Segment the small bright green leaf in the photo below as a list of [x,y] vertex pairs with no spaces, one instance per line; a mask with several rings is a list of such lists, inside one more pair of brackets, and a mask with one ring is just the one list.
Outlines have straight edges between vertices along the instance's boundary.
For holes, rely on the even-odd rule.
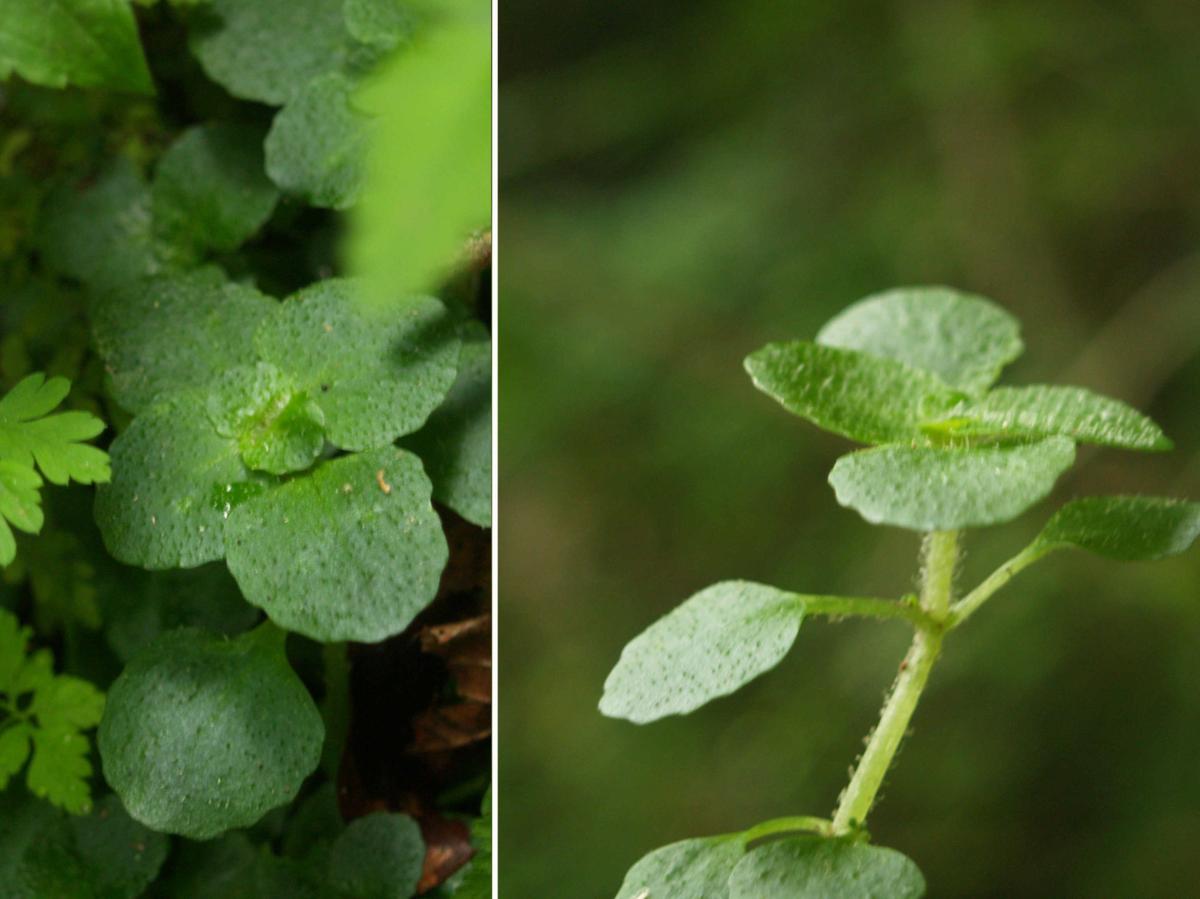
[[250,287],[227,282],[219,269],[208,267],[190,272],[128,284],[96,301],[92,311],[94,341],[106,367],[111,394],[129,411],[140,412],[165,393],[202,386],[233,366],[254,364],[257,359],[252,337],[258,324],[279,310],[276,302]]
[[32,83],[53,87],[71,85],[152,94],[154,90],[142,50],[134,17],[128,0],[47,0],[43,3],[24,0],[0,0],[0,80],[14,72]]
[[492,791],[490,786],[483,799],[480,816],[471,823],[471,840],[475,853],[463,878],[454,894],[459,899],[492,899],[492,874],[493,866],[492,843],[493,824],[492,817]]
[[57,730],[88,729],[97,725],[103,715],[105,696],[88,681],[67,675],[60,675],[38,689],[29,709],[37,720],[40,727]]
[[962,449],[886,446],[852,453],[837,460],[828,478],[841,505],[857,510],[867,521],[923,531],[966,528],[1000,523],[1013,519],[1047,495],[1058,477],[1074,462],[1074,445],[1068,438],[1055,437],[1033,444]]
[[771,842],[747,852],[734,869],[728,880],[728,899],[901,899],[917,899],[925,895],[926,886],[924,878],[915,864],[902,854],[893,850],[850,840],[815,837],[796,837]]
[[452,21],[423,33],[364,88],[359,106],[378,117],[367,165],[367,175],[361,202],[357,205],[347,252],[352,270],[366,278],[369,299],[382,306],[394,296],[432,289],[459,261],[472,234],[491,225],[491,34],[486,17],[479,21]]
[[254,341],[262,359],[275,365],[313,398],[324,413],[328,440],[346,450],[365,450],[387,445],[402,435],[417,430],[440,403],[455,381],[460,343],[450,316],[439,300],[417,296],[382,310],[365,310],[355,301],[359,290],[356,282],[335,278],[315,284],[286,299],[278,311],[261,325]]
[[347,39],[339,0],[211,0],[192,20],[189,40],[191,48],[207,74],[236,97],[277,105],[283,105],[314,77],[341,68]]
[[343,895],[352,899],[392,899],[413,894],[420,878],[425,856],[425,847],[419,827],[411,817],[401,814],[376,813],[354,820],[335,841],[330,855],[329,868],[331,885]]
[[28,726],[21,723],[9,725],[0,730],[0,793],[6,788],[10,778],[22,769],[29,756],[31,749],[31,730]]
[[997,435],[1024,438],[1040,438],[1055,435],[1067,436],[1078,442],[1141,450],[1169,450],[1172,444],[1153,421],[1120,401],[1078,387],[1037,385],[1025,387],[1002,387],[994,389],[978,399],[963,403],[947,413],[946,431],[955,435]]
[[354,84],[340,73],[331,73],[315,79],[300,90],[276,116],[265,142],[266,170],[272,181],[283,191],[300,197],[313,206],[345,210],[356,202],[361,185],[368,133],[369,120],[351,106],[350,99]]
[[943,287],[901,288],[870,296],[844,310],[823,328],[816,339],[821,344],[859,351],[896,360],[937,375],[945,383],[969,393],[979,393],[995,382],[1004,366],[1019,356],[1023,348],[1017,320],[989,300]]
[[268,810],[290,802],[319,761],[323,730],[320,716],[308,692],[290,668],[284,652],[284,634],[269,625],[232,640],[189,629],[170,631],[134,658],[110,688],[108,704],[98,735],[105,776],[134,818],[154,829],[202,840],[257,822]]
[[217,123],[194,127],[184,132],[166,152],[158,164],[152,187],[154,226],[161,240],[179,248],[187,259],[199,259],[207,250],[232,251],[252,236],[266,223],[275,207],[279,193],[264,173],[263,136],[258,128],[230,123]]
[[473,523],[483,527],[491,527],[492,436],[491,419],[491,342],[486,330],[481,328],[462,344],[458,377],[442,405],[431,416],[423,428],[402,442],[420,457],[433,484],[433,497]]
[[256,366],[241,366],[230,370],[214,384],[208,399],[208,411],[219,434],[237,439],[242,460],[252,469],[280,475],[309,468],[325,447],[324,415],[319,406],[304,392],[296,390],[291,380],[271,364],[260,363]]
[[1074,547],[1117,560],[1153,560],[1185,552],[1200,535],[1200,503],[1154,497],[1130,496],[1085,497],[1068,503],[1053,515],[1034,543],[1046,551],[1063,547]]
[[69,728],[54,727],[35,731],[33,736],[34,752],[27,774],[27,785],[31,793],[74,814],[86,812],[91,808],[89,779],[93,767],[88,759],[89,743],[83,735]]
[[306,476],[290,480],[234,509],[226,527],[226,559],[247,600],[263,609],[278,625],[320,641],[352,640],[373,643],[402,631],[435,595],[448,552],[440,521],[430,503],[431,487],[415,455],[390,447],[322,463]]
[[97,291],[111,289],[164,270],[154,234],[150,189],[128,159],[118,158],[90,187],[64,185],[51,194],[42,213],[39,246],[42,261],[52,271],[78,280]]
[[757,387],[782,404],[785,408],[822,428],[865,443],[907,442],[924,438],[918,424],[950,409],[959,397],[935,376],[892,359],[871,356],[861,352],[799,341],[767,345],[746,358],[744,366]]
[[223,557],[225,521],[237,504],[261,488],[241,460],[237,441],[219,435],[209,421],[203,400],[191,394],[182,394],[139,415],[110,447],[113,466],[113,481],[96,492],[95,518],[108,551],[120,561],[150,569],[190,567]]
[[[0,400],[0,458],[28,469],[36,462],[47,481],[63,486],[71,480],[87,484],[107,481],[110,476],[108,457],[101,449],[81,443],[103,432],[104,424],[96,417],[84,412],[64,412],[48,415],[67,395],[70,385],[65,378],[46,379],[40,372],[25,378]],[[34,487],[32,480],[26,479],[25,486]]]
[[22,626],[18,618],[9,612],[0,610],[0,692],[15,694],[19,681],[19,675],[25,665],[25,657],[31,632],[30,628]]
[[0,459],[0,568],[11,564],[15,558],[17,546],[10,525],[28,533],[38,533],[43,525],[44,518],[40,503],[41,477],[32,469],[8,460]]
[[777,665],[793,645],[803,617],[802,597],[763,585],[742,581],[727,581],[706,588],[663,617],[627,645],[605,683],[599,710],[606,715],[644,723],[672,714],[686,714],[716,698],[727,695]]
[[71,819],[76,852],[84,865],[96,899],[134,899],[141,896],[157,875],[167,856],[169,847],[169,838],[134,821],[125,810],[114,793],[97,802],[91,814]]
[[639,860],[627,873],[616,899],[656,899],[663,896],[672,899],[724,899],[728,894],[727,883],[732,872],[744,853],[743,842],[738,835],[685,840],[659,848]]

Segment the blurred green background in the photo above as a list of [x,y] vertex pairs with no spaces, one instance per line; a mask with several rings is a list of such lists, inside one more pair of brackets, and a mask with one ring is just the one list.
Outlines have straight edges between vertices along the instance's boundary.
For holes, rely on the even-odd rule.
[[[1151,456],[1085,450],[1052,499],[1010,525],[972,533],[960,583],[969,587],[1024,543],[1062,499],[1092,492],[1200,493],[1200,13],[1179,2],[1062,3],[913,0],[849,5],[743,0],[641,3],[503,0],[501,26],[500,390],[501,892],[507,897],[610,897],[640,855],[674,839],[734,830],[777,815],[829,814],[905,649],[908,629],[892,623],[807,623],[786,663],[742,692],[689,716],[639,728],[596,712],[603,681],[625,642],[692,592],[721,578],[748,578],[799,590],[898,595],[914,586],[918,536],[870,526],[836,504],[825,475],[848,444],[796,420],[751,387],[740,360],[766,341],[810,337],[834,312],[863,295],[898,284],[945,283],[993,297],[1022,319],[1028,352],[1005,375],[1009,383],[1071,382],[1111,393],[1150,412],[1177,442],[1175,453]],[[950,642],[869,826],[876,841],[909,853],[928,875],[931,897],[1177,897],[1195,895],[1200,811],[1200,550],[1166,562],[1126,566],[1063,553],[1023,575]]]

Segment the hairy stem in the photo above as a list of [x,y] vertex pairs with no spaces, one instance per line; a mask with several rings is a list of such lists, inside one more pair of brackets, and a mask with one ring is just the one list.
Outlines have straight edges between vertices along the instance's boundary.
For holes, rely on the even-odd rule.
[[833,819],[834,833],[846,833],[862,827],[902,741],[941,649],[944,630],[942,626],[952,599],[953,577],[958,557],[958,532],[933,532],[925,539],[921,592],[921,607],[933,622],[919,624],[894,686],[883,708],[879,722],[869,738],[866,748],[839,803]]
[[906,597],[898,601],[882,599],[835,596],[801,596],[801,601],[805,614],[809,616],[821,615],[833,617],[863,617],[879,619],[896,619],[905,620],[917,627],[934,624],[934,620],[916,603],[916,597]]
[[774,819],[758,824],[741,834],[743,839],[747,844],[766,837],[792,833],[815,833],[826,835],[831,834],[831,822],[827,819],[809,816],[794,816]]
[[1044,556],[1054,548],[1033,543],[1002,565],[960,601],[954,604],[950,611],[950,625],[956,626],[964,621],[980,607],[984,602],[1005,585],[1018,573]]

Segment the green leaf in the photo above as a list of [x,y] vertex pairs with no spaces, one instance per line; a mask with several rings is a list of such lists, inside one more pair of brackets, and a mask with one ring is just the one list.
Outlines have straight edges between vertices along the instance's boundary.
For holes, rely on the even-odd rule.
[[401,0],[343,0],[343,13],[347,31],[354,40],[386,53],[412,37],[418,21],[418,17],[411,6]]
[[483,798],[480,817],[474,820],[471,825],[471,840],[475,852],[463,878],[454,894],[459,899],[492,899],[492,874],[493,866],[492,843],[493,826],[492,817],[492,791],[490,786]]
[[953,387],[969,393],[979,393],[995,382],[1004,366],[1019,356],[1023,348],[1017,320],[998,306],[984,298],[943,287],[917,287],[892,290],[868,297],[849,307],[825,325],[816,339],[819,343],[893,359],[934,374]]
[[1067,436],[1078,442],[1140,450],[1168,450],[1173,445],[1153,421],[1120,401],[1077,387],[1040,385],[1024,387],[1003,387],[994,389],[978,399],[966,402],[949,411],[945,423],[933,422],[926,426],[927,431],[941,427],[952,435],[975,436],[988,435],[1034,439],[1055,435]]
[[672,714],[686,714],[720,696],[727,695],[777,665],[791,648],[804,615],[802,597],[766,586],[744,581],[728,581],[704,589],[655,623],[627,645],[605,683],[599,710],[606,715],[644,723]]
[[925,895],[926,886],[924,878],[916,865],[902,854],[893,850],[847,839],[834,839],[818,837],[794,837],[768,843],[747,853],[734,868],[728,882],[728,899],[830,899],[917,899]]
[[165,835],[155,832],[133,820],[126,811],[115,794],[110,794],[97,802],[90,815],[73,818],[70,822],[77,854],[86,868],[96,899],[137,899],[154,880],[168,855],[169,841]]
[[[86,484],[105,482],[110,478],[109,459],[102,450],[81,443],[103,432],[104,423],[91,414],[83,412],[62,412],[52,415],[48,414],[66,397],[71,385],[65,378],[53,378],[48,381],[39,373],[23,378],[0,402],[0,458],[30,469],[35,462],[47,480],[54,484],[65,485],[71,480]],[[31,480],[25,480],[29,487],[35,486]]]
[[8,715],[0,724],[0,789],[32,755],[26,775],[26,783],[31,793],[73,813],[87,812],[91,807],[89,780],[92,770],[88,759],[89,745],[82,733],[98,724],[104,707],[104,695],[89,682],[73,677],[54,674],[52,656],[45,650],[26,656],[29,629],[20,627],[15,616],[0,609],[0,693],[7,698]]
[[335,278],[315,284],[286,299],[276,314],[262,323],[254,340],[261,358],[289,376],[299,389],[311,395],[324,413],[328,440],[346,450],[364,450],[384,446],[419,428],[445,396],[455,380],[460,344],[452,319],[440,301],[425,297],[413,297],[382,310],[365,311],[354,301],[358,294],[357,282]]
[[425,32],[392,60],[364,90],[358,106],[379,116],[368,156],[366,183],[354,217],[347,252],[351,270],[366,277],[369,299],[382,306],[393,296],[431,289],[459,260],[472,233],[489,226],[491,214],[491,35],[486,16],[477,22],[452,20]]
[[32,3],[27,0],[0,0],[0,78],[6,78],[14,72],[33,83],[51,87],[77,86],[106,88],[143,94],[153,94],[154,90],[140,43],[136,25],[128,0],[50,0]]
[[9,524],[28,533],[39,533],[44,520],[41,504],[40,490],[42,480],[36,471],[9,460],[0,459],[0,566],[8,566],[15,558],[17,546]]
[[263,481],[254,479],[241,460],[237,440],[219,435],[208,419],[204,401],[194,394],[179,394],[169,401],[140,414],[110,447],[113,464],[113,481],[96,492],[95,519],[108,550],[117,560],[151,569],[190,567],[222,558],[225,552],[225,521],[236,505],[263,488]]
[[264,173],[263,136],[258,128],[230,123],[215,123],[191,128],[184,132],[163,155],[158,165],[152,187],[154,227],[161,240],[179,248],[187,259],[196,260],[209,250],[231,252],[256,233],[272,215],[279,193]]
[[358,197],[363,175],[369,120],[351,106],[350,98],[355,84],[338,72],[317,77],[300,90],[275,117],[265,144],[266,170],[272,181],[286,192],[300,197],[310,205],[335,209],[345,209],[353,205]]
[[425,857],[425,847],[419,827],[411,817],[401,814],[376,813],[355,820],[338,836],[333,845],[329,862],[330,883],[339,893],[353,899],[392,899],[413,894],[420,878]]
[[73,850],[72,837],[66,818],[60,811],[21,792],[11,790],[0,795],[0,881],[5,899],[96,899],[87,878],[87,872]]
[[137,656],[112,685],[98,738],[105,776],[134,818],[154,829],[206,840],[230,829],[252,825],[269,810],[290,801],[319,762],[323,730],[320,716],[309,694],[289,666],[284,651],[284,634],[268,624],[233,641],[187,628],[166,634]]
[[6,788],[9,780],[23,768],[31,750],[31,729],[23,724],[14,724],[0,730],[0,793]]
[[252,469],[279,475],[308,469],[325,448],[324,414],[318,404],[275,367],[266,363],[255,366],[241,366],[231,369],[215,383],[208,399],[209,414],[219,434],[237,439],[242,460]]
[[739,834],[725,836],[685,840],[662,847],[643,857],[628,872],[615,899],[656,899],[663,896],[672,899],[722,899],[728,895],[728,879],[744,853],[744,845]]
[[97,350],[105,362],[109,387],[115,399],[131,412],[139,412],[167,393],[203,386],[231,367],[254,364],[258,359],[252,339],[257,326],[278,310],[278,304],[251,287],[227,282],[221,270],[208,266],[191,272],[127,284],[93,303],[93,335]]
[[226,88],[235,97],[277,105],[283,105],[316,76],[340,69],[347,39],[339,0],[210,0],[202,14],[194,17],[189,37],[190,47],[209,77]]
[[129,160],[122,157],[114,161],[90,187],[63,185],[50,195],[42,212],[38,242],[42,261],[52,271],[78,280],[97,291],[111,289],[163,271],[154,230],[150,189]]
[[1065,437],[1053,437],[1034,444],[960,449],[887,446],[852,453],[837,460],[828,478],[841,505],[857,510],[869,523],[893,525],[920,531],[958,529],[1001,523],[1014,518],[1046,496],[1058,478],[1074,461],[1074,444]]
[[858,352],[800,341],[783,344],[769,344],[746,358],[745,367],[756,387],[782,404],[786,409],[830,431],[864,443],[906,442],[925,439],[919,424],[952,408],[959,396],[934,376],[903,363]]
[[433,485],[433,497],[476,525],[490,528],[492,503],[491,352],[490,336],[481,325],[462,345],[457,379],[442,405],[434,412],[421,430],[405,439],[402,444],[420,456]]
[[402,631],[435,596],[448,552],[440,522],[430,503],[430,485],[415,455],[390,447],[322,463],[305,477],[290,480],[232,510],[226,530],[227,562],[248,601],[263,608],[278,625],[320,641],[352,640],[373,643]]
[[1153,560],[1185,552],[1200,535],[1200,503],[1154,497],[1128,496],[1085,497],[1068,503],[1054,513],[1033,545],[1044,551],[1067,547],[1074,547],[1116,560]]

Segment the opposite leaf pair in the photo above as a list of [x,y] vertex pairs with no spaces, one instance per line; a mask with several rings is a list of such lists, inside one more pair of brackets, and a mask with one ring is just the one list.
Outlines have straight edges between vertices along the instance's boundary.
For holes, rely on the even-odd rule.
[[[103,296],[94,308],[95,343],[107,366],[113,396],[138,416],[113,444],[114,480],[97,495],[96,517],[109,552],[122,561],[153,569],[189,567],[225,557],[246,598],[282,626],[319,640],[377,641],[400,631],[433,598],[448,549],[430,500],[431,486],[418,457],[391,444],[421,426],[454,385],[460,352],[458,329],[438,300],[420,297],[375,312],[362,309],[351,281],[321,281],[281,303],[225,279],[213,268],[186,275],[146,280]],[[318,461],[339,448],[353,454]]]

